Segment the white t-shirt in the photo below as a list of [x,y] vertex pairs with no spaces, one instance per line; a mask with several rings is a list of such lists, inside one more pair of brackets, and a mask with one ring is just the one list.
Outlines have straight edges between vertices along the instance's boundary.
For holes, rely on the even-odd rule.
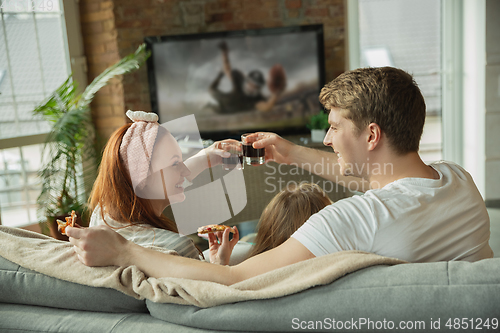
[[[112,219],[106,213],[104,216],[108,226],[112,228],[124,238],[144,247],[155,246],[170,250],[175,250],[180,256],[198,259],[200,254],[198,250],[191,239],[180,235],[171,231],[154,227],[147,224],[137,224],[124,226],[125,224]],[[100,209],[98,205],[93,211],[89,225],[91,227],[99,225],[106,225],[102,218]]]
[[488,243],[490,235],[489,217],[484,202],[471,177],[464,169],[454,163],[441,162],[430,165],[439,173],[439,179],[411,178],[400,179],[389,184],[380,189],[369,190],[365,194],[344,199],[326,207],[312,217],[291,236],[299,241],[316,256],[347,250],[359,250],[402,259],[411,262],[428,262],[458,260],[474,261],[492,257],[493,253]]

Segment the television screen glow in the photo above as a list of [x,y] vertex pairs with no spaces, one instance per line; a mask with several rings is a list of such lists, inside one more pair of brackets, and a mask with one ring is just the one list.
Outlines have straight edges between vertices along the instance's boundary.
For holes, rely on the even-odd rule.
[[274,131],[280,133],[304,128],[308,118],[321,109],[318,99],[319,92],[324,83],[323,44],[323,31],[321,25],[305,26],[187,35],[155,37],[146,37],[146,43],[153,54],[148,61],[148,68],[152,107],[160,116],[160,122],[168,121],[188,115],[194,114],[201,133],[206,136],[230,135],[250,131]]

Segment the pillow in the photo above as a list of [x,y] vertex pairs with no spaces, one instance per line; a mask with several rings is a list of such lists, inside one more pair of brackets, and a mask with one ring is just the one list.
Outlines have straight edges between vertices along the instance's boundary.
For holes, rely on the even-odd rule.
[[0,302],[6,303],[25,304],[79,310],[106,312],[126,312],[143,313],[148,312],[144,300],[138,300],[119,291],[113,289],[92,287],[78,284],[62,280],[39,273],[22,267],[0,256]]
[[[491,328],[493,319],[497,324],[500,302],[500,258],[474,262],[444,262],[409,264],[390,266],[380,265],[366,268],[349,274],[327,285],[318,286],[287,296],[270,299],[246,301],[206,308],[182,305],[157,303],[146,300],[151,316],[168,322],[196,328],[229,331],[261,332],[266,331],[295,332],[304,330],[333,331],[380,332],[392,330],[377,330],[367,324],[368,318],[377,328],[385,321],[394,323],[395,331],[406,331],[396,329],[401,321],[425,322],[425,330],[417,330],[433,332],[430,328],[431,317],[434,326],[439,319],[441,330],[435,331],[448,331],[447,322],[451,318],[482,318],[482,324],[488,317]],[[334,319],[339,325],[356,323],[359,329],[348,329],[338,326],[332,329]],[[363,317],[365,325],[361,327]],[[477,327],[487,327],[481,324]]]

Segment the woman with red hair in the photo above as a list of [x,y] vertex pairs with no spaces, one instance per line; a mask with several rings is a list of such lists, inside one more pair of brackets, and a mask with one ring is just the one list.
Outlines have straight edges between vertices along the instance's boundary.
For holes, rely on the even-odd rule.
[[180,236],[175,222],[162,215],[164,209],[171,204],[185,200],[184,188],[191,180],[208,166],[207,158],[211,160],[212,165],[218,164],[225,152],[217,148],[217,143],[201,151],[183,163],[180,147],[170,132],[158,124],[157,114],[138,111],[128,111],[127,115],[134,123],[124,125],[114,132],[108,141],[104,150],[98,174],[92,190],[89,202],[89,208],[92,212],[90,226],[107,225],[129,240],[143,246],[154,246],[177,251],[179,255],[198,259],[200,252],[189,238]]

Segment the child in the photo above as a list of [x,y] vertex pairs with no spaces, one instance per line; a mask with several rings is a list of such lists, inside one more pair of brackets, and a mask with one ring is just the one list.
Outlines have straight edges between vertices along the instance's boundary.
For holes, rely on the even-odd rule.
[[[284,242],[301,226],[308,220],[310,216],[318,212],[332,202],[324,191],[316,183],[302,183],[289,185],[275,196],[266,207],[263,212],[257,226],[256,235],[255,239],[245,259],[254,256],[278,246]],[[209,248],[210,262],[225,265],[230,264],[228,263],[239,236],[237,232],[233,235],[233,239],[229,241],[229,233],[227,232],[227,237],[221,233],[209,234]],[[246,246],[245,242],[239,242],[238,245],[242,247]],[[236,264],[232,259],[231,264]]]

